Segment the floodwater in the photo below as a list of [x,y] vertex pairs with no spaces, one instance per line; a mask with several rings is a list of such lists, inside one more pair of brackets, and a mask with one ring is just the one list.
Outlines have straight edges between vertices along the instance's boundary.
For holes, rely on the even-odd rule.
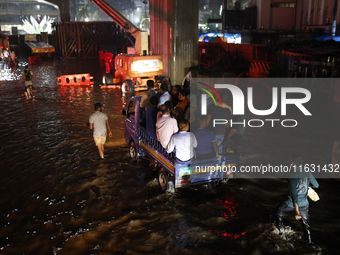
[[[0,88],[0,172],[0,254],[177,254],[181,255],[218,254],[339,254],[338,243],[340,235],[340,223],[339,182],[332,179],[320,179],[319,193],[321,200],[310,205],[313,245],[307,246],[302,239],[302,230],[299,223],[295,221],[293,215],[285,216],[285,232],[281,237],[273,226],[275,209],[287,195],[287,182],[282,179],[233,179],[227,184],[207,192],[183,190],[174,196],[161,192],[157,180],[157,173],[149,169],[147,159],[134,163],[130,160],[124,138],[124,119],[120,112],[129,99],[119,91],[112,89],[101,90],[98,86],[103,68],[97,60],[63,60],[55,58],[30,67],[34,74],[35,100],[26,100],[23,95],[23,84],[17,83],[24,63],[16,70],[8,70],[2,65]],[[319,107],[309,123],[294,131],[284,133],[282,129],[247,129],[241,143],[242,161],[248,164],[258,162],[265,158],[277,163],[292,150],[297,148],[304,149],[307,159],[314,159],[322,163],[331,163],[333,142],[338,139],[336,116],[332,105]],[[105,160],[100,160],[90,131],[85,125],[96,101],[103,103],[113,131],[113,137],[107,140]],[[95,81],[94,87],[67,87],[57,85],[56,77],[73,73],[91,73]],[[323,114],[331,110],[333,115]],[[303,140],[309,145],[306,149]]]

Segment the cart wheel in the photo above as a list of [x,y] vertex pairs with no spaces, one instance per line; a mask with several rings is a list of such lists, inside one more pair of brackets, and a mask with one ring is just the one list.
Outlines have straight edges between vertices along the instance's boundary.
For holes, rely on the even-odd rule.
[[132,80],[128,79],[129,80],[124,80],[121,86],[121,89],[123,93],[134,93],[134,84]]
[[166,191],[168,188],[169,179],[167,171],[162,168],[161,168],[159,172],[159,182],[160,186],[163,191]]
[[137,161],[138,157],[135,144],[132,140],[129,145],[129,154],[131,158],[133,161]]
[[102,85],[106,85],[107,83],[107,76],[104,74],[102,77]]
[[113,84],[113,78],[111,74],[103,74],[102,79],[102,84],[104,85],[108,85]]

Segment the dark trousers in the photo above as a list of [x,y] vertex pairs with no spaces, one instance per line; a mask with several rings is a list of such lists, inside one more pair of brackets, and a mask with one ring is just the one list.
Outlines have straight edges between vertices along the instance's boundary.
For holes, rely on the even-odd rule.
[[229,147],[230,148],[236,153],[238,153],[238,149],[240,141],[242,137],[242,135],[238,134],[234,134],[233,136],[227,139],[224,139],[223,144],[222,142],[223,150],[224,150],[223,153],[226,153],[226,151]]
[[216,158],[216,154],[213,152],[206,154],[197,154],[196,152],[196,159],[199,160],[205,160],[209,159]]
[[[309,213],[308,215],[309,209],[309,205],[307,205],[299,208],[301,219],[300,221],[304,231],[306,241],[307,240],[310,244],[311,242],[310,226],[309,221]],[[281,205],[277,210],[276,217],[276,221],[277,227],[280,231],[283,225],[282,220],[282,219],[285,213],[291,211],[295,211],[295,208],[291,207],[290,207],[285,203],[287,202],[283,202]]]

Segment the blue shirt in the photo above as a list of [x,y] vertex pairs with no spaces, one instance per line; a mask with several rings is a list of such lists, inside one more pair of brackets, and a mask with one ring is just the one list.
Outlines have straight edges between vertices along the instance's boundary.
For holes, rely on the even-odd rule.
[[146,115],[146,129],[151,138],[155,139],[156,137],[156,128],[157,114],[159,111],[160,110],[156,107],[153,107],[151,106],[147,108]]
[[196,153],[200,155],[203,155],[208,154],[213,152],[212,142],[215,141],[215,136],[213,132],[212,131],[205,128],[203,128],[196,130],[194,133],[195,136],[198,144],[196,148]]
[[293,207],[296,202],[300,208],[301,207],[308,205],[308,198],[307,200],[308,193],[308,189],[310,186],[314,188],[318,188],[319,186],[318,182],[316,181],[314,177],[310,172],[304,173],[304,172],[301,168],[297,168],[295,173],[294,173],[289,177],[288,182],[288,187],[290,195],[289,195],[287,201],[286,199],[286,203],[289,207]]

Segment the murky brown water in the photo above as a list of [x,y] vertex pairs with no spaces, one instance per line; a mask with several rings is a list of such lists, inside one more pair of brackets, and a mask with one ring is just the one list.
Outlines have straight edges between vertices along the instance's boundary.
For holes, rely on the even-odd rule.
[[[23,84],[18,84],[18,76],[22,70],[14,72],[3,71],[0,83],[0,174],[0,254],[287,254],[334,254],[338,251],[336,241],[339,237],[339,221],[338,182],[334,180],[320,180],[320,201],[311,205],[311,218],[313,234],[316,245],[307,247],[301,239],[302,231],[299,224],[287,216],[287,227],[285,236],[280,238],[272,228],[274,209],[287,195],[286,181],[278,179],[233,179],[229,184],[207,193],[185,190],[174,196],[162,193],[158,187],[157,174],[149,169],[147,161],[142,160],[134,165],[130,160],[124,138],[124,119],[120,112],[129,99],[116,90],[101,90],[98,86],[103,69],[97,60],[72,60],[66,61],[55,59],[31,67],[35,77],[36,101],[26,100],[23,95]],[[106,160],[99,160],[91,132],[85,125],[93,109],[93,104],[99,101],[103,103],[113,130],[113,137],[106,142]],[[242,142],[243,161],[257,162],[261,156],[267,155],[271,158],[276,156],[271,147],[274,139],[267,139],[265,131],[248,130]],[[57,85],[56,77],[64,74],[89,72],[95,79],[95,87],[65,87]],[[307,156],[326,162],[330,160],[332,148],[328,146],[335,138],[329,130],[320,133],[325,137],[324,147]],[[304,129],[299,129],[294,138],[304,134]],[[281,137],[273,129],[270,137]]]

